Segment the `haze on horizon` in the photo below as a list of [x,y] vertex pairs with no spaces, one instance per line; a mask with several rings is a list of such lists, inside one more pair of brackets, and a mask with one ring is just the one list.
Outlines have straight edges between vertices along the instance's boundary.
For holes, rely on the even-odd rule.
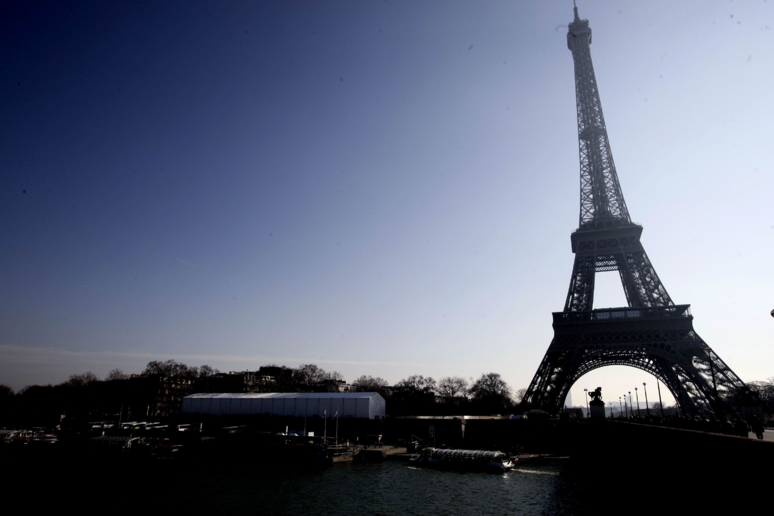
[[[0,381],[18,389],[33,383],[59,383],[74,373],[140,372],[149,360],[173,358],[191,365],[206,363],[226,371],[252,369],[271,362],[293,366],[311,362],[351,380],[365,373],[395,382],[410,375],[475,377],[494,370],[515,389],[527,387],[552,338],[551,312],[562,310],[573,264],[569,236],[578,224],[578,155],[572,56],[566,46],[566,25],[572,18],[572,2],[413,2],[227,4],[200,2],[68,3],[20,2],[0,6],[3,46],[0,56],[1,190]],[[592,54],[616,166],[632,218],[644,226],[643,244],[675,303],[691,303],[697,332],[745,382],[774,377],[772,270],[774,243],[771,125],[774,115],[774,2],[657,2],[579,2],[579,11],[593,28]],[[611,367],[592,372],[572,387],[574,404],[582,404],[584,387],[602,386],[606,401],[655,378],[631,368]],[[596,308],[626,304],[615,273],[597,276]]]

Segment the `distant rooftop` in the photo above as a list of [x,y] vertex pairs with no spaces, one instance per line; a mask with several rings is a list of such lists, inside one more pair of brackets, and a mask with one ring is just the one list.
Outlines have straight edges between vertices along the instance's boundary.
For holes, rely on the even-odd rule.
[[327,393],[322,393],[200,393],[187,396],[186,398],[272,398],[292,398],[296,399],[313,398],[369,398],[379,394],[375,392],[343,392]]

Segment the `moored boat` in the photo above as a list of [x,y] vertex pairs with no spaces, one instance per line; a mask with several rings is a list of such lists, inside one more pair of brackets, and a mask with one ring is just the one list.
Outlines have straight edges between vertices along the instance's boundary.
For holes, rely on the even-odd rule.
[[512,469],[519,459],[511,459],[506,453],[496,451],[448,449],[426,448],[410,461],[415,465],[427,467],[481,471],[500,473],[506,472]]

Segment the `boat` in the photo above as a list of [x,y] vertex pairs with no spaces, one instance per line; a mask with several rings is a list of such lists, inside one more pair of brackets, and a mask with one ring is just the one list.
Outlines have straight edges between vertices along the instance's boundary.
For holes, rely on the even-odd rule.
[[27,445],[32,444],[36,445],[43,444],[53,444],[57,443],[58,439],[56,435],[49,433],[43,428],[39,427],[36,427],[30,430],[13,430],[9,432],[4,432],[4,442],[10,444],[20,444]]
[[326,461],[332,463],[352,462],[354,458],[354,449],[348,444],[330,444],[325,447],[324,457]]
[[518,462],[517,458],[513,459],[503,452],[495,451],[451,449],[439,449],[430,447],[422,450],[419,455],[411,459],[412,465],[445,469],[454,469],[503,473],[511,470]]

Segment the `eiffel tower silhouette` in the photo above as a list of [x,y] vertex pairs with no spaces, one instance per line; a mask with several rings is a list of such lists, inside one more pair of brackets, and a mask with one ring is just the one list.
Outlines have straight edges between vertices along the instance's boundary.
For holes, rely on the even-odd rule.
[[[575,259],[569,289],[563,311],[553,313],[554,337],[522,401],[524,406],[558,412],[572,386],[582,375],[601,367],[616,365],[632,366],[651,373],[669,388],[684,414],[715,413],[722,411],[726,397],[745,387],[744,383],[694,331],[690,305],[675,305],[660,280],[641,243],[642,226],[632,223],[617,176],[604,119],[590,52],[591,32],[588,20],[580,20],[576,5],[573,20],[569,25],[567,40],[574,62],[580,165],[580,227],[570,235]],[[595,273],[618,270],[629,307],[593,310]]]

